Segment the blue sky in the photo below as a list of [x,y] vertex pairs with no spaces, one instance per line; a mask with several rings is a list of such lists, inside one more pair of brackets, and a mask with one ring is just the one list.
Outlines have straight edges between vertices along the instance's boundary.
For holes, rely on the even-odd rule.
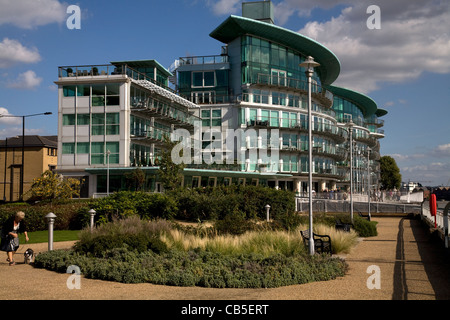
[[[418,181],[425,185],[449,185],[450,177],[450,5],[447,0],[424,0],[420,1],[396,0],[361,1],[353,0],[274,0],[276,24],[308,36],[325,45],[338,56],[342,67],[340,76],[334,84],[362,92],[372,97],[379,106],[390,112],[385,117],[385,138],[381,140],[381,154],[395,157],[404,181]],[[192,55],[214,55],[220,52],[221,43],[209,37],[209,33],[231,14],[241,15],[241,0],[181,0],[151,1],[145,0],[113,1],[99,0],[64,2],[57,0],[0,0],[0,114],[22,115],[51,111],[53,115],[26,118],[26,134],[57,135],[57,93],[55,84],[58,65],[106,64],[112,61],[138,59],[156,59],[167,68],[178,57]],[[0,122],[0,139],[21,134],[21,118],[2,118]],[[81,30],[68,30],[65,21],[72,15],[66,12],[68,5],[78,5],[81,10]],[[365,11],[371,4],[379,5],[381,29],[369,30],[365,22],[371,15]]]

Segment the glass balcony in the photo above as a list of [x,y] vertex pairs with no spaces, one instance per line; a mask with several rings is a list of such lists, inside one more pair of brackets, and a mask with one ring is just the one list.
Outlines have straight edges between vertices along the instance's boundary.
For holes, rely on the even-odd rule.
[[[259,73],[256,79],[251,79],[250,82],[254,84],[278,87],[292,89],[306,93],[308,92],[308,82],[303,80],[277,75],[263,74]],[[318,99],[325,105],[330,108],[332,106],[334,98],[333,94],[319,85],[312,83],[311,86],[312,96],[317,99]]]
[[[247,122],[247,127],[262,128],[269,128],[286,129],[304,132],[308,132],[308,121],[299,121],[291,119],[285,118],[261,117],[256,117],[256,119]],[[347,140],[348,134],[347,130],[336,125],[330,124],[325,124],[317,122],[312,122],[312,129],[313,133],[324,135],[333,138],[336,142],[341,143]]]
[[155,84],[175,94],[178,94],[173,89],[163,84],[156,81],[152,78],[129,67],[125,64],[121,65],[92,65],[70,66],[64,66],[58,67],[58,78],[65,78],[67,77],[79,79],[77,78],[83,78],[83,80],[87,77],[109,77],[122,75],[123,76],[127,76],[135,80],[146,80]]
[[183,57],[179,58],[179,66],[188,65],[210,64],[228,63],[228,56],[226,55],[213,55],[211,56],[201,56],[187,57]]

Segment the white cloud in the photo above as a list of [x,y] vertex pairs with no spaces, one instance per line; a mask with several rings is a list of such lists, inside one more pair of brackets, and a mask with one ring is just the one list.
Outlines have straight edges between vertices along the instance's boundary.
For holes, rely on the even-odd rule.
[[56,0],[0,0],[0,25],[5,24],[11,24],[20,28],[27,29],[52,23],[62,23],[66,18],[66,13],[67,5],[63,4]]
[[9,84],[8,87],[18,89],[27,89],[25,90],[33,89],[40,85],[43,79],[37,76],[35,72],[31,70],[29,70],[25,72],[20,74],[19,75],[16,81]]
[[432,152],[434,156],[443,157],[449,157],[450,155],[450,143],[446,144],[438,145]]
[[[17,117],[2,117],[0,116],[0,124],[5,125],[17,125],[21,123],[21,118]],[[6,108],[2,107],[0,107],[0,115],[6,116],[8,116],[12,115]],[[9,130],[7,129],[2,129],[7,131]]]
[[295,13],[299,15],[308,15],[315,8],[329,9],[338,5],[346,5],[339,15],[323,22],[313,21],[306,24],[299,32],[316,40],[327,47],[336,54],[341,62],[341,73],[335,84],[366,93],[378,89],[381,82],[398,83],[416,79],[424,72],[443,73],[450,73],[450,2],[446,1],[424,0],[418,3],[410,0],[378,0],[377,4],[381,10],[381,30],[371,30],[367,28],[366,22],[370,15],[366,13],[366,9],[371,3],[367,1],[347,0],[332,3],[327,0],[308,1],[304,0],[286,0],[276,6],[276,20],[279,16],[282,23]]
[[236,14],[240,9],[240,5],[241,1],[239,0],[223,0],[213,1],[207,0],[207,5],[211,7],[214,14],[219,16],[221,15],[225,15]]
[[19,41],[7,38],[4,38],[2,42],[0,42],[0,68],[6,68],[21,63],[33,63],[37,62],[41,60],[38,50],[35,48],[27,48],[22,45]]

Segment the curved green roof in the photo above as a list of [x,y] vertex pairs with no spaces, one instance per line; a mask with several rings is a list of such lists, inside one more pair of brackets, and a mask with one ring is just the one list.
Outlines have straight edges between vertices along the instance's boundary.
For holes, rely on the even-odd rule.
[[387,110],[381,109],[377,109],[377,111],[375,113],[377,117],[381,117],[387,114],[388,112]]
[[243,17],[232,15],[214,30],[210,34],[211,37],[224,43],[228,43],[240,36],[248,34],[253,35],[284,45],[308,56],[312,56],[320,65],[317,69],[323,84],[331,84],[336,80],[340,72],[340,63],[337,57],[330,50],[314,40],[298,33],[275,25]]
[[377,105],[375,101],[369,97],[361,93],[345,88],[334,86],[326,86],[326,88],[336,95],[352,101],[360,107],[365,117],[372,115],[377,112]]

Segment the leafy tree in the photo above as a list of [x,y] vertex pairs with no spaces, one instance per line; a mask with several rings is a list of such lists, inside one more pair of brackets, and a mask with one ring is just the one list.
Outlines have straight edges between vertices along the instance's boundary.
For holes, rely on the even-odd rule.
[[128,189],[131,190],[141,191],[142,190],[145,183],[145,174],[143,170],[139,168],[136,168],[136,169],[124,175]]
[[158,162],[159,168],[157,173],[163,186],[167,190],[172,190],[177,188],[180,186],[183,179],[183,170],[185,167],[185,163],[178,164],[174,163],[172,157],[172,150],[177,143],[172,141],[167,137],[165,137],[164,142],[164,146],[161,152],[160,159],[159,157]]
[[381,189],[387,190],[396,188],[399,189],[401,184],[401,178],[400,170],[397,165],[395,159],[389,156],[384,156],[380,158],[381,184]]
[[64,178],[63,176],[49,170],[47,170],[38,178],[34,179],[31,188],[31,189],[26,193],[30,195],[30,199],[38,200],[55,199],[67,199],[80,196],[81,181],[77,179],[73,178]]

